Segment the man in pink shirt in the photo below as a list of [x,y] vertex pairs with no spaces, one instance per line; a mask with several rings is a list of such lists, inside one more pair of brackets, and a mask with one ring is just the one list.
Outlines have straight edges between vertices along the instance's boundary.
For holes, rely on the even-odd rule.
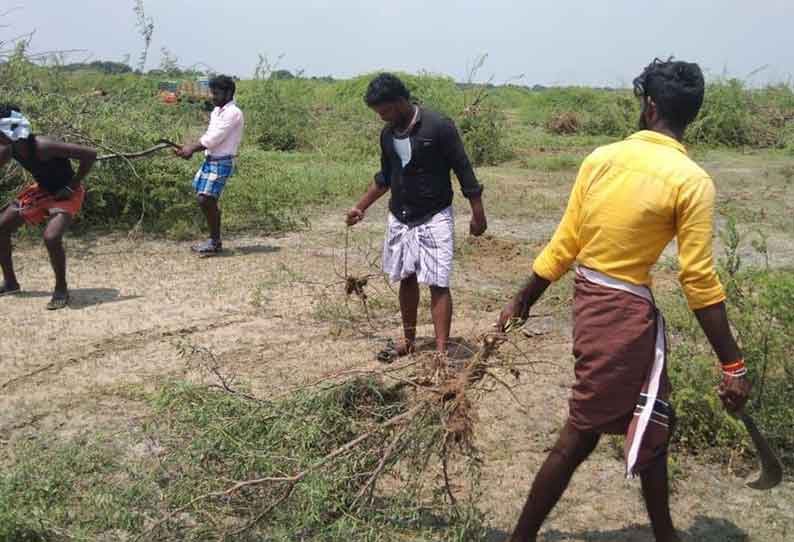
[[222,249],[220,229],[221,215],[218,202],[227,181],[234,171],[234,159],[241,141],[244,125],[243,113],[234,102],[235,82],[228,76],[218,76],[211,79],[209,84],[212,95],[212,101],[215,107],[211,114],[209,126],[206,132],[197,142],[185,145],[175,151],[176,155],[189,160],[194,153],[201,150],[205,150],[205,160],[193,179],[193,187],[197,194],[199,204],[207,219],[210,237],[207,241],[193,246],[192,250],[203,256],[211,256],[219,253]]

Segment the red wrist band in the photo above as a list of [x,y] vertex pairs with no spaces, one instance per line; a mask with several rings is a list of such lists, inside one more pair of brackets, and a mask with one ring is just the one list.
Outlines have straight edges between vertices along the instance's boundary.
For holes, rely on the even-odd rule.
[[738,377],[743,376],[747,374],[747,369],[744,361],[745,360],[741,359],[737,361],[732,363],[722,365],[722,370],[725,375],[734,377]]

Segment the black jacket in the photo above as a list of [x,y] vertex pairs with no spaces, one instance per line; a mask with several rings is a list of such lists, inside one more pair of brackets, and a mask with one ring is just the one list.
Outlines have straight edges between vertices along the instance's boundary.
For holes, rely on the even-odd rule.
[[452,120],[428,109],[420,109],[418,119],[410,134],[411,158],[404,168],[394,146],[394,135],[391,126],[385,126],[380,135],[381,159],[381,171],[375,175],[375,181],[379,186],[390,187],[391,193],[389,208],[394,217],[410,226],[422,224],[450,205],[453,199],[450,170],[454,171],[461,185],[463,195],[468,198],[481,196],[483,188],[477,180],[459,134]]

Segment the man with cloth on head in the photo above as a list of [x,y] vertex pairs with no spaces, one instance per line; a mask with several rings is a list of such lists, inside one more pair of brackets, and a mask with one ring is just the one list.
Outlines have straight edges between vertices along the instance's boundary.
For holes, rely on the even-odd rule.
[[461,185],[464,196],[469,199],[472,211],[470,233],[475,236],[482,235],[488,227],[481,197],[483,188],[477,180],[456,127],[450,119],[411,102],[409,91],[401,80],[392,74],[382,73],[370,81],[364,101],[386,124],[380,135],[381,167],[368,191],[347,214],[346,222],[350,227],[362,220],[367,209],[387,191],[391,191],[388,223],[383,252],[383,268],[392,281],[400,281],[399,298],[405,338],[397,344],[391,344],[377,355],[380,361],[387,362],[414,351],[420,283],[429,285],[431,294],[431,313],[435,331],[436,351],[445,355],[450,332],[453,306],[449,288],[452,270],[454,239],[453,195],[450,172],[454,171]]
[[185,159],[190,159],[194,153],[201,150],[205,150],[205,160],[193,179],[193,187],[197,195],[198,202],[207,220],[210,237],[207,241],[193,246],[192,250],[202,256],[211,256],[222,252],[221,231],[221,212],[218,205],[218,201],[229,178],[233,174],[234,162],[242,137],[245,117],[234,101],[236,87],[235,83],[230,77],[221,75],[212,78],[209,82],[214,108],[210,117],[209,127],[202,137],[195,143],[184,145],[174,153]]
[[666,366],[665,324],[650,292],[650,270],[670,241],[676,238],[680,268],[679,279],[690,306],[721,363],[723,375],[718,393],[729,412],[739,412],[749,397],[750,385],[742,356],[731,331],[725,308],[725,295],[714,268],[712,246],[715,188],[708,174],[689,158],[681,142],[686,128],[696,118],[704,98],[704,76],[696,64],[655,59],[633,83],[641,105],[640,131],[623,141],[596,149],[582,164],[562,220],[550,243],[535,260],[530,280],[503,309],[497,324],[501,330],[521,323],[552,281],[558,280],[576,261],[573,346],[576,379],[569,405],[569,417],[553,449],[538,472],[510,542],[534,542],[542,524],[563,493],[577,467],[590,455],[602,434],[626,434],[625,453],[627,476],[640,475],[643,495],[657,542],[679,542],[670,516],[667,465],[668,443],[674,424]]
[[[66,143],[44,136],[37,136],[31,132],[29,122],[17,105],[2,104],[0,108],[0,168],[12,159],[33,176],[35,183],[23,190],[9,206],[0,214],[0,265],[3,275],[3,282],[0,286],[0,296],[17,293],[21,290],[13,268],[11,237],[23,224],[37,225],[49,220],[44,230],[43,236],[55,277],[55,287],[47,309],[54,310],[66,307],[69,302],[69,292],[66,279],[66,257],[62,239],[81,207],[86,195],[82,183],[90,171],[96,159],[96,151],[84,146]],[[79,166],[76,175],[69,160],[78,160]]]

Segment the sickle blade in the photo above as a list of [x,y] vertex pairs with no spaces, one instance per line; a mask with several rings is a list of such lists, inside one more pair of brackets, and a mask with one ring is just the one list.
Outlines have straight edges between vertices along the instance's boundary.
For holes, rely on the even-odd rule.
[[768,442],[759,430],[753,419],[746,412],[741,412],[740,417],[750,435],[758,454],[761,464],[761,472],[758,479],[747,484],[751,488],[759,490],[768,490],[773,488],[781,482],[783,477],[783,472],[782,465],[779,459],[771,448]]

